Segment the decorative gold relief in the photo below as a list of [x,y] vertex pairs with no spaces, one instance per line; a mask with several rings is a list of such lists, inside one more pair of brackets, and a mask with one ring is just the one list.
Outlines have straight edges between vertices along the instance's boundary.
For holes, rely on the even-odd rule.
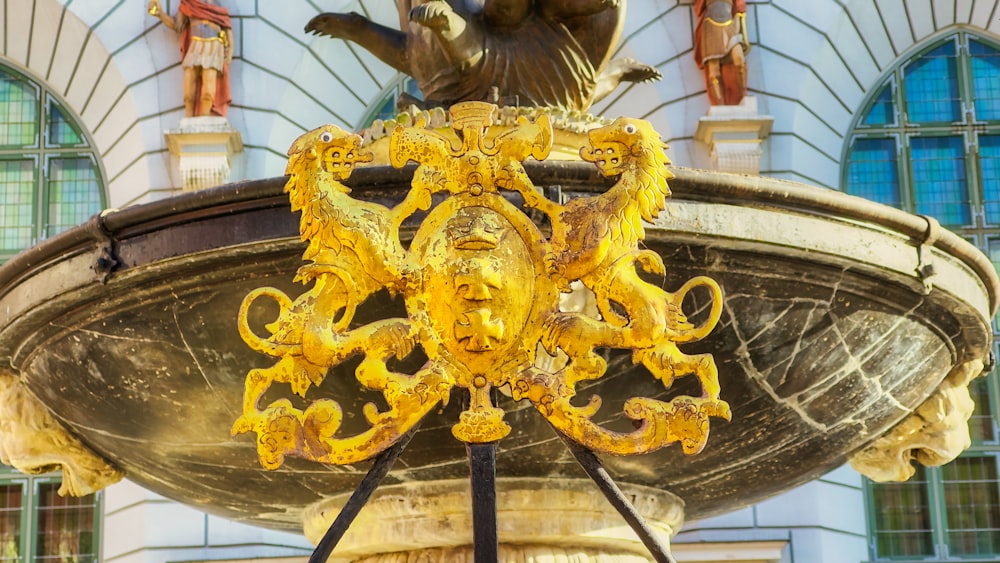
[[[357,164],[371,160],[358,136],[327,125],[304,135],[290,148],[287,187],[293,210],[302,211],[301,236],[308,244],[297,280],[313,286],[294,300],[275,288],[257,288],[246,297],[239,314],[240,334],[253,349],[279,359],[271,368],[251,370],[247,377],[243,413],[233,426],[234,435],[254,431],[262,464],[273,470],[290,454],[326,463],[348,464],[370,458],[394,443],[457,386],[470,391],[470,402],[452,431],[459,440],[475,444],[499,440],[511,432],[502,410],[491,404],[491,389],[508,386],[515,399],[529,399],[557,429],[593,450],[623,455],[648,452],[677,441],[688,454],[704,448],[711,415],[729,419],[729,405],[720,399],[717,369],[711,355],[685,355],[677,345],[702,339],[716,326],[722,311],[722,289],[708,277],[696,277],[672,294],[640,279],[635,267],[659,275],[666,268],[657,254],[639,248],[644,224],[664,209],[669,174],[660,136],[645,121],[622,119],[590,133],[590,145],[580,153],[606,176],[620,178],[607,193],[559,205],[540,196],[521,164],[526,158],[545,159],[554,136],[547,116],[518,120],[518,126],[489,142],[485,139],[497,108],[489,103],[465,102],[451,108],[460,147],[439,133],[420,127],[395,127],[390,136],[390,160],[397,168],[411,161],[418,163],[407,198],[393,209],[351,198],[343,183]],[[679,396],[669,402],[634,397],[625,403],[625,415],[636,422],[636,431],[625,434],[608,431],[591,420],[601,404],[596,396],[585,408],[570,404],[579,382],[603,376],[606,366],[595,348],[631,349],[634,357],[668,388],[675,377],[694,373],[702,384],[702,397]],[[282,398],[261,409],[258,403],[273,383],[284,383],[303,398],[311,386],[321,384],[328,370],[354,355],[363,356],[355,375],[364,386],[383,393],[388,410],[369,404],[363,411],[371,428],[358,436],[336,437],[344,413],[332,399],[315,400],[303,410]],[[357,307],[383,288],[404,298],[408,318],[384,319],[359,326],[353,321]],[[578,313],[558,311],[559,294],[577,280],[595,293],[602,321]],[[281,310],[265,338],[252,331],[249,310],[260,296],[275,300]],[[681,308],[687,294],[700,286],[711,300],[707,316],[697,327],[688,321]],[[528,205],[547,214],[553,226],[548,240],[522,210],[502,195],[501,190],[520,192]],[[393,372],[386,363],[407,357],[418,345],[429,360],[413,374]],[[400,224],[418,210],[428,211],[407,250],[399,243]],[[564,351],[570,362],[550,372],[539,344],[550,352]],[[439,193],[445,198],[432,206],[432,195]]]

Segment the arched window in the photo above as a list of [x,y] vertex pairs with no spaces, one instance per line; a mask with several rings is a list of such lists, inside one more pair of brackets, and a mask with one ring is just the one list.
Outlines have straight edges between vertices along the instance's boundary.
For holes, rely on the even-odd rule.
[[370,126],[376,119],[385,120],[395,119],[398,114],[397,107],[399,98],[405,96],[412,100],[423,101],[423,95],[413,78],[405,75],[399,75],[381,94],[373,104],[369,106],[364,118],[360,123],[359,130]]
[[[847,192],[913,212],[932,216],[977,245],[996,262],[1000,261],[1000,44],[965,30],[935,39],[899,65],[878,84],[856,120],[845,150],[843,185]],[[970,424],[973,446],[957,460],[943,467],[921,468],[907,483],[869,485],[867,498],[874,560],[941,561],[957,558],[1000,560],[1000,437],[997,414],[1000,403],[1000,389],[996,372],[969,385],[977,407]]]
[[847,192],[917,213],[934,216],[944,225],[952,228],[1000,226],[1000,45],[963,31],[934,42],[886,76],[865,108],[858,116],[847,149],[844,183]]
[[82,222],[105,207],[102,175],[90,141],[87,136],[54,94],[41,84],[10,68],[0,65],[0,263],[37,242]]

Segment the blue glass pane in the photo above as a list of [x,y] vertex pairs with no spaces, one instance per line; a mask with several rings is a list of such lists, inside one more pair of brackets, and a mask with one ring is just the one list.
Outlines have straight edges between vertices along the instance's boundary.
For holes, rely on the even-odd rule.
[[980,167],[986,218],[987,222],[994,224],[1000,224],[1000,135],[984,135],[979,138]]
[[893,124],[895,120],[894,115],[894,106],[892,94],[892,84],[890,83],[884,86],[874,102],[871,108],[861,123],[867,126],[876,126]]
[[77,126],[64,115],[63,111],[53,100],[49,100],[49,109],[47,117],[48,144],[62,146],[78,146],[85,145]]
[[961,120],[956,65],[955,42],[948,41],[907,66],[904,72],[904,78],[908,119],[911,123],[930,122],[952,122]]
[[413,78],[408,77],[403,80],[403,91],[408,94],[419,100],[423,100],[424,96],[417,83]]
[[849,158],[847,191],[852,194],[885,204],[900,207],[898,183],[897,158],[896,142],[892,137],[882,139],[857,139],[853,144]]
[[371,120],[379,119],[384,121],[387,120],[395,119],[398,114],[396,104],[397,101],[395,95],[389,95],[383,102]]
[[977,120],[1000,120],[1000,51],[975,41],[970,41],[970,48],[973,84],[973,96]]
[[969,225],[971,215],[966,176],[964,143],[962,137],[927,137],[911,139],[911,149],[914,195],[917,213],[934,216],[945,226]]

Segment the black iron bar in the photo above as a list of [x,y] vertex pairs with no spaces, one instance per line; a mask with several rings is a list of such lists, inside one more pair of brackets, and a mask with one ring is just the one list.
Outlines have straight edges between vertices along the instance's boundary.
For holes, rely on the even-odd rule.
[[669,549],[649,526],[618,486],[612,479],[595,454],[590,450],[578,444],[556,430],[558,434],[587,474],[597,485],[606,498],[622,516],[637,535],[658,563],[677,563],[670,553]]
[[468,444],[468,450],[472,496],[473,527],[474,563],[496,563],[498,559],[498,546],[496,496],[496,442],[481,444]]
[[310,557],[307,563],[326,563],[335,548],[368,500],[390,471],[393,465],[417,431],[419,423],[401,436],[399,440],[376,457],[373,465],[357,487],[323,537]]

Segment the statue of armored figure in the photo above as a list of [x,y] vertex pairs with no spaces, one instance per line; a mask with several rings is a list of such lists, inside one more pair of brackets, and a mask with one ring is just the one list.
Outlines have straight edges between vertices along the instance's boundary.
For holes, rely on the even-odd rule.
[[694,57],[699,67],[704,71],[707,91],[711,105],[738,105],[747,94],[747,71],[745,55],[751,49],[746,30],[746,0],[695,0],[694,9],[697,21],[694,42]]
[[180,47],[184,72],[183,97],[186,117],[215,115],[225,117],[231,100],[229,84],[228,68],[233,56],[233,33],[228,10],[216,4],[214,0],[181,0],[176,17],[171,17],[163,12],[158,0],[150,0],[147,10],[149,14],[158,18],[164,25],[181,34]]
[[497,94],[504,103],[585,111],[595,102],[608,95],[622,82],[637,82],[661,78],[658,69],[627,58],[611,60],[611,54],[620,37],[624,20],[625,0],[399,0],[400,31],[379,25],[356,13],[326,13],[315,17],[306,25],[306,31],[354,41],[394,68],[414,77],[429,106],[447,106],[460,101],[483,101]]

